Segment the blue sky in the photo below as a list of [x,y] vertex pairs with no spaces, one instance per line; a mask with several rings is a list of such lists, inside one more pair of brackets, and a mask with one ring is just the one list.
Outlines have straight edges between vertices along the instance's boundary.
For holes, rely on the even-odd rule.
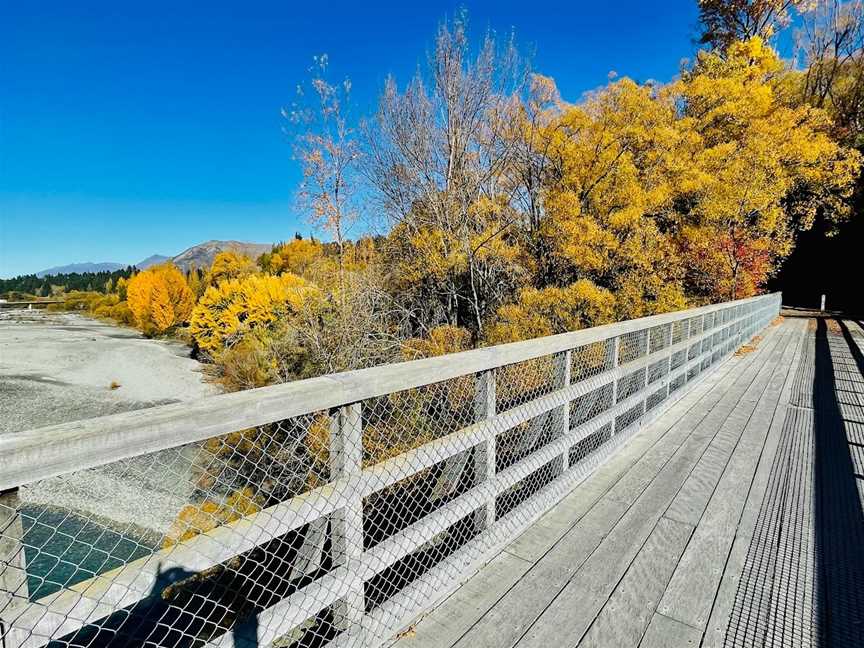
[[610,71],[640,79],[670,80],[677,72],[681,59],[693,56],[696,27],[696,0],[670,0],[654,3],[632,0],[609,3],[496,1],[482,2],[355,2],[163,2],[8,2],[0,7],[0,277],[36,271],[49,266],[84,261],[135,262],[153,253],[174,254],[200,241],[224,238],[268,243],[311,230],[293,208],[299,170],[292,158],[279,109],[290,103],[315,54],[328,53],[334,78],[351,77],[357,113],[370,113],[386,76],[391,73],[402,83],[425,58],[439,21],[465,5],[474,35],[489,27],[503,34],[515,28],[518,42],[534,52],[534,69],[555,78],[565,99],[576,100],[585,91],[604,84]]

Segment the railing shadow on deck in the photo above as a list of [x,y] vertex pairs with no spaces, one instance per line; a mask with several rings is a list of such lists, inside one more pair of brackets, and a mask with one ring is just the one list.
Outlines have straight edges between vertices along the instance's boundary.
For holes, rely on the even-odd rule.
[[[85,626],[71,634],[47,644],[65,648],[127,648],[131,646],[157,646],[167,648],[191,648],[204,645],[203,636],[221,634],[219,623],[207,619],[223,617],[226,611],[235,621],[228,630],[235,648],[258,648],[258,616],[249,598],[250,592],[234,589],[230,582],[227,587],[214,587],[212,582],[202,579],[202,575],[182,568],[174,567],[162,570],[161,566],[149,595],[139,603],[117,612],[96,623]],[[208,611],[201,603],[206,601],[210,603]]]
[[844,336],[829,332],[826,320],[819,318],[815,340],[814,400],[815,502],[817,578],[816,604],[819,608],[817,635],[820,646],[841,647],[864,646],[864,532],[864,515],[856,472],[847,437],[847,429],[838,395],[835,358],[832,354],[832,338],[845,341],[853,355],[859,372],[864,373],[864,361],[845,324],[837,319]]

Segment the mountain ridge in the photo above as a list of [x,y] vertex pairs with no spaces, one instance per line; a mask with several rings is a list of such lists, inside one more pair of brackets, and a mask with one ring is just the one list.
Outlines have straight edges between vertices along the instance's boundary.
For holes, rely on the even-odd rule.
[[52,267],[36,272],[35,275],[40,278],[50,275],[80,273],[112,272],[124,268],[130,264],[125,264],[114,262],[82,262]]
[[268,252],[272,249],[272,244],[266,243],[255,243],[232,240],[210,240],[191,246],[173,256],[154,254],[136,263],[102,262],[88,262],[74,263],[52,267],[35,273],[37,277],[42,278],[48,275],[110,271],[122,269],[128,266],[134,266],[141,270],[169,261],[173,263],[185,272],[193,268],[208,269],[217,253],[224,251],[231,251],[248,256],[254,260],[263,253]]

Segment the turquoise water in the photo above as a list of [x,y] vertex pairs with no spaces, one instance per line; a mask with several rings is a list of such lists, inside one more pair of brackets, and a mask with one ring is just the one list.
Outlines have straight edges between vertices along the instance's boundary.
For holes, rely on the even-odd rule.
[[127,532],[118,532],[92,520],[63,510],[46,507],[23,507],[22,514],[29,594],[32,601],[40,598],[150,554],[157,548],[153,541]]

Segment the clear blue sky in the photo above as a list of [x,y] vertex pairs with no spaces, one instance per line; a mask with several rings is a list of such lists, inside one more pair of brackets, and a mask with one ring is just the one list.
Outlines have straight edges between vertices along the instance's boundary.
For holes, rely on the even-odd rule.
[[682,58],[693,56],[697,0],[620,0],[614,3],[494,1],[457,2],[281,2],[4,2],[0,15],[0,277],[36,271],[49,266],[84,261],[135,262],[153,253],[172,254],[207,238],[270,242],[310,230],[293,209],[299,172],[283,129],[280,107],[289,104],[314,54],[328,53],[334,77],[350,76],[359,112],[369,113],[387,73],[403,82],[425,58],[439,21],[463,5],[468,9],[473,33],[516,30],[518,42],[534,51],[534,68],[556,79],[565,99],[576,100],[584,91],[605,84],[609,70],[638,79],[671,80]]

